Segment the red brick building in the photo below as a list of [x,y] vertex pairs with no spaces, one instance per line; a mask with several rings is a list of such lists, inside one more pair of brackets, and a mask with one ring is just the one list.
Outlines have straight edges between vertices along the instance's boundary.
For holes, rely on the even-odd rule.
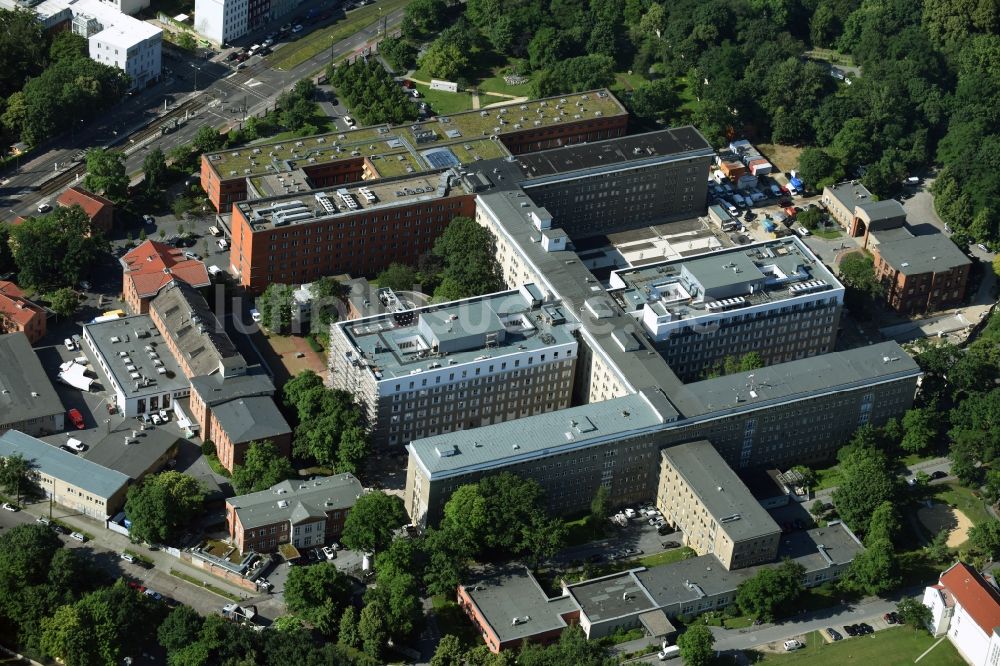
[[123,256],[120,260],[123,267],[123,297],[130,311],[137,314],[146,314],[149,310],[149,302],[167,285],[176,279],[198,289],[211,284],[209,275],[203,262],[185,257],[183,250],[158,242],[147,240]]
[[231,221],[231,271],[248,291],[259,294],[271,283],[302,284],[323,276],[347,272],[358,275],[376,274],[393,262],[415,265],[420,256],[432,249],[434,242],[454,217],[475,215],[475,196],[444,172],[402,179],[376,181],[366,186],[359,185],[325,192],[241,202],[233,206]]
[[872,236],[880,242],[872,247],[875,276],[883,284],[885,304],[899,314],[915,314],[938,311],[959,305],[964,301],[972,261],[944,234],[936,233],[919,236],[914,236],[904,229],[892,234],[873,232]]
[[339,538],[347,515],[363,492],[361,484],[351,473],[305,480],[287,480],[263,491],[229,498],[226,504],[226,517],[229,536],[242,554],[251,551],[261,553],[274,552],[281,543],[292,543],[298,550],[320,547]]
[[75,186],[66,189],[55,201],[60,206],[68,208],[77,205],[81,207],[90,220],[93,228],[98,229],[106,233],[113,228],[115,205],[104,197]]
[[[201,164],[201,184],[217,211],[226,211],[235,203],[248,198],[248,179],[276,173],[275,163],[288,170],[300,169],[308,180],[307,189],[325,187],[437,168],[432,159],[411,154],[414,148],[419,151],[450,142],[460,163],[537,151],[571,144],[623,136],[627,130],[628,114],[623,105],[606,90],[593,90],[439,117],[405,126],[378,126],[261,144],[248,148],[203,154]],[[470,143],[495,136],[503,151],[481,154],[470,148]],[[399,160],[410,168],[401,172],[389,168]]]
[[32,345],[45,335],[47,328],[47,312],[40,306],[27,299],[17,285],[8,281],[0,281],[0,333],[23,332]]

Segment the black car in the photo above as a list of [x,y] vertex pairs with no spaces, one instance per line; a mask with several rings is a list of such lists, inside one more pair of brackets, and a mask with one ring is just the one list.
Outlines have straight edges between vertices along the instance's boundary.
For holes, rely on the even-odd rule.
[[826,631],[830,638],[834,641],[838,641],[843,639],[843,637],[839,632],[832,628],[827,628]]
[[857,625],[844,625],[844,629],[845,633],[849,636],[855,636],[859,635]]
[[937,470],[929,475],[930,480],[937,480],[942,479],[947,477],[947,473],[941,470]]
[[665,541],[661,543],[662,548],[666,550],[672,549],[680,547],[681,543],[674,541]]
[[872,626],[866,623],[861,623],[857,625],[859,631],[859,635],[868,635],[874,633],[874,630]]

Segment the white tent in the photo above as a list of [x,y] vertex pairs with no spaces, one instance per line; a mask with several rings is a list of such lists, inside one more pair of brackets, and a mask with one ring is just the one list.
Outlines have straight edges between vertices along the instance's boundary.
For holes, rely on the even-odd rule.
[[73,387],[83,391],[89,391],[94,380],[86,375],[86,368],[82,365],[70,361],[61,365],[61,371],[58,376],[61,381]]

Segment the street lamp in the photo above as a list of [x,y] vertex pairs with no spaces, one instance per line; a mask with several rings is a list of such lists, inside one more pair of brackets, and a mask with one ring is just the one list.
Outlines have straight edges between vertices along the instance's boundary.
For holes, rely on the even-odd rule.
[[196,91],[198,90],[197,81],[198,72],[201,70],[201,67],[197,66],[192,63],[187,64],[195,70],[194,77],[194,90]]

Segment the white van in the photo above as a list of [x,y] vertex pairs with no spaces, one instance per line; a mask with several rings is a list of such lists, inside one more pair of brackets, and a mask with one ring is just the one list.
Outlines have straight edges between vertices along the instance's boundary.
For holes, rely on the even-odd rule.
[[225,250],[228,249],[229,245],[228,241],[226,239],[222,238],[217,241],[218,246],[221,250]]
[[665,646],[658,654],[658,658],[660,661],[664,661],[677,658],[680,656],[680,648],[677,646]]
[[216,277],[224,271],[218,266],[214,265],[210,265],[207,270],[211,277]]
[[220,236],[223,234],[222,233],[218,227],[214,226],[210,226],[208,230],[211,235],[214,236]]

